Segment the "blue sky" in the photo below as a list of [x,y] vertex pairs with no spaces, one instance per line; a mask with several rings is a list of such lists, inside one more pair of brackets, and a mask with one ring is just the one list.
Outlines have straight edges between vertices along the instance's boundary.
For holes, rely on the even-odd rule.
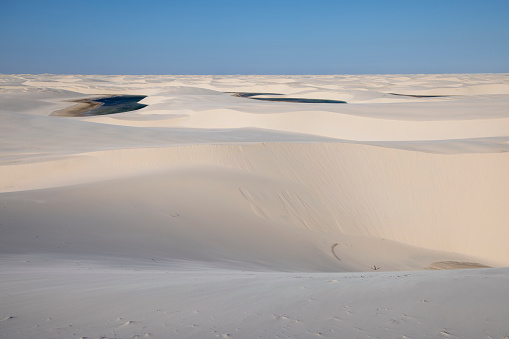
[[415,73],[476,73],[509,72],[509,0],[470,0],[342,1],[315,0],[231,1],[214,0],[204,1],[96,0],[48,1],[0,0],[0,73],[135,74],[328,74]]

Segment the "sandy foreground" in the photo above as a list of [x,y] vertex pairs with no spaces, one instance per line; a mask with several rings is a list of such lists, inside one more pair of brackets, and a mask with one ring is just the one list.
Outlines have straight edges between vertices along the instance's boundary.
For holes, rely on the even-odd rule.
[[[448,75],[184,76],[0,75],[0,338],[200,338],[221,337],[254,338],[509,338],[509,74]],[[90,98],[117,94],[147,95],[140,110],[104,116],[66,117],[54,112],[75,112]],[[263,101],[240,97],[225,92],[270,93],[260,97],[344,100],[348,104],[294,103]]]

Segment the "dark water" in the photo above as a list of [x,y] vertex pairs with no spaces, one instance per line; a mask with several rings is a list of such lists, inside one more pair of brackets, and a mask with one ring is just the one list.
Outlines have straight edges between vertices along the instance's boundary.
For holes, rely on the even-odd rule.
[[266,95],[281,95],[283,94],[275,93],[262,93],[244,92],[224,92],[227,93],[232,93],[235,95],[233,96],[240,97],[249,98],[253,96]]
[[390,93],[388,94],[399,96],[411,97],[420,98],[429,98],[444,97],[448,97],[448,95],[416,95],[404,94]]
[[229,93],[234,93],[234,96],[252,99],[257,100],[269,101],[284,102],[307,103],[348,103],[345,101],[336,100],[318,99],[296,98],[261,98],[255,97],[261,95],[284,95],[277,93],[261,93],[239,92],[226,92]]
[[271,101],[286,102],[307,103],[346,103],[346,101],[333,100],[319,99],[294,98],[261,98],[251,97],[250,99],[258,100]]
[[83,114],[88,116],[113,114],[131,111],[140,109],[148,105],[137,103],[146,97],[142,95],[121,95],[119,96],[96,99],[92,100],[103,104],[99,107],[91,110]]

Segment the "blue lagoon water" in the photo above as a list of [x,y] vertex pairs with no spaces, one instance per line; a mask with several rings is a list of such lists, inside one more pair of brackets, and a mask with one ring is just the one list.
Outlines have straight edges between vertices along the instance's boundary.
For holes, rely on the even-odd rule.
[[118,95],[120,96],[106,97],[107,98],[94,99],[91,101],[103,103],[102,105],[83,114],[87,116],[102,115],[113,114],[131,111],[140,109],[148,105],[138,103],[147,96],[140,95]]

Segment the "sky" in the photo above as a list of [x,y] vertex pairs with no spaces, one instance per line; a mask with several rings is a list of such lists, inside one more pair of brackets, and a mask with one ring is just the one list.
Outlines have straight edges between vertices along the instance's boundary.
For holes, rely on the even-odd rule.
[[261,1],[197,0],[166,1],[152,0],[97,0],[50,1],[0,0],[0,73],[109,74],[378,74],[463,73],[509,73],[509,0],[407,0],[403,1],[283,0]]

